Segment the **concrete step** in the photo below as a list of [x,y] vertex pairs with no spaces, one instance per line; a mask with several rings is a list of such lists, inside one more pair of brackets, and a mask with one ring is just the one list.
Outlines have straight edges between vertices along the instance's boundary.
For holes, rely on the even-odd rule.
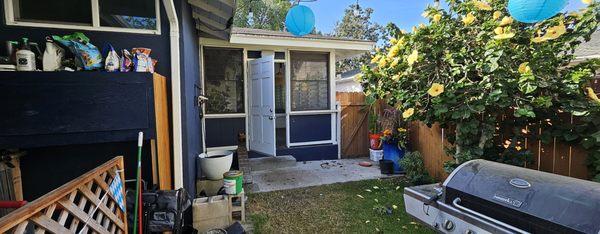
[[252,172],[259,171],[265,171],[283,168],[294,167],[297,163],[296,159],[292,156],[276,156],[278,157],[273,157],[255,158],[249,159]]

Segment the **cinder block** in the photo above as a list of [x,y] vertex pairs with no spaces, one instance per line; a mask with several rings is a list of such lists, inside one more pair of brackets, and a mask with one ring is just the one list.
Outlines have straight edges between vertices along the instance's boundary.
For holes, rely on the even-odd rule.
[[231,224],[230,202],[229,202],[228,196],[220,196],[208,197],[195,199],[192,206],[193,208],[193,227],[200,233],[204,233],[210,230],[217,228],[224,228]]

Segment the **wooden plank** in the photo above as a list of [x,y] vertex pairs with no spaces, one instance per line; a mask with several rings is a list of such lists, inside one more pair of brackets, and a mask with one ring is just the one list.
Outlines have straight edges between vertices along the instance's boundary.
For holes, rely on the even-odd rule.
[[158,184],[158,171],[157,152],[156,140],[151,138],[150,142],[150,153],[151,159],[152,179],[152,184]]
[[31,218],[30,220],[39,226],[39,227],[44,229],[53,233],[70,233],[70,231],[53,220],[46,216],[41,214],[39,214],[36,216]]
[[[0,233],[6,233],[13,227],[25,221],[34,215],[40,212],[51,204],[55,203],[64,198],[66,194],[68,194],[80,186],[95,178],[102,173],[122,161],[124,157],[119,156],[105,163],[93,170],[88,172],[81,176],[56,189],[51,192],[20,208],[1,218],[0,219]],[[38,221],[43,222],[44,220],[38,217]]]
[[585,179],[586,180],[590,179],[590,175],[588,171],[588,163],[587,158],[588,154],[586,150],[585,150],[581,147],[572,147],[571,156],[571,163],[570,172],[571,170],[570,176],[581,179]]
[[12,177],[13,183],[14,196],[15,200],[20,201],[24,200],[23,199],[23,193],[21,176],[20,161],[19,157],[17,156],[18,157],[14,157],[11,159],[11,163],[15,166],[11,170]]
[[168,94],[166,78],[158,74],[154,73],[154,89],[156,121],[156,134],[158,170],[159,189],[164,190],[169,190],[173,188],[172,179],[171,149],[169,112],[168,103]]
[[[101,204],[99,198],[98,198],[86,187],[81,187],[80,190],[85,197],[95,206],[98,206],[98,210],[99,210],[105,215],[114,223],[120,227],[122,229],[126,228],[125,227],[124,223],[110,210],[113,210],[106,207],[105,202]],[[105,200],[107,200],[106,197]]]
[[63,208],[68,210],[71,214],[81,220],[88,221],[87,226],[91,227],[94,231],[103,234],[108,234],[108,231],[103,228],[96,220],[92,219],[88,219],[88,214],[83,211],[76,206],[71,202],[67,200],[61,200],[57,202],[63,207]]
[[25,222],[20,223],[15,229],[13,233],[14,234],[21,234],[25,233],[27,227],[29,223],[29,221],[25,221]]

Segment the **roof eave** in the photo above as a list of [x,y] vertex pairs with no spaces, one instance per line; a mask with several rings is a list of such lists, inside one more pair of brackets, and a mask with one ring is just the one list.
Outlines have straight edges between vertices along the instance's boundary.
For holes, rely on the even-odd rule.
[[230,43],[235,44],[257,45],[268,46],[294,47],[315,48],[324,49],[347,50],[367,52],[373,49],[376,43],[367,41],[343,40],[336,39],[336,40],[327,39],[307,38],[300,37],[294,38],[288,37],[264,36],[245,34],[237,34],[233,33],[230,38]]

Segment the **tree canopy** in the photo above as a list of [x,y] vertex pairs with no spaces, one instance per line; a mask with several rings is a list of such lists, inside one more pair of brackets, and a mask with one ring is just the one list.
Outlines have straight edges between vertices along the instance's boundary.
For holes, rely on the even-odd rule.
[[[449,9],[429,6],[422,15],[429,19],[429,24],[417,26],[410,32],[391,30],[392,38],[375,52],[372,61],[377,67],[363,66],[363,75],[360,79],[368,97],[382,99],[403,112],[403,118],[407,121],[421,121],[430,125],[436,123],[453,130],[445,132],[452,145],[447,152],[456,159],[446,164],[446,169],[451,170],[457,165],[472,159],[481,158],[521,165],[532,159],[523,139],[527,137],[538,137],[542,142],[549,143],[554,139],[574,145],[581,145],[588,150],[591,168],[596,180],[600,182],[600,100],[591,86],[595,73],[600,67],[600,60],[594,59],[573,63],[575,59],[574,51],[582,43],[589,40],[598,27],[600,4],[588,1],[589,5],[581,11],[559,14],[550,19],[534,24],[524,24],[513,19],[506,10],[508,0],[448,0]],[[531,133],[541,128],[545,129],[541,135]],[[493,140],[499,137],[505,137],[500,141]]]
[[278,31],[283,31],[285,27],[285,18],[288,11],[291,7],[291,4],[289,0],[237,0],[237,7],[234,20],[234,26],[239,27],[262,29]]
[[[380,37],[382,28],[379,24],[372,22],[371,16],[374,11],[372,8],[363,8],[358,4],[351,4],[345,9],[345,13],[342,19],[336,23],[332,36],[343,38],[374,41],[378,41]],[[343,72],[358,69],[364,64],[368,64],[370,60],[370,56],[367,52],[365,55],[355,58],[343,60],[337,64],[338,72]]]

